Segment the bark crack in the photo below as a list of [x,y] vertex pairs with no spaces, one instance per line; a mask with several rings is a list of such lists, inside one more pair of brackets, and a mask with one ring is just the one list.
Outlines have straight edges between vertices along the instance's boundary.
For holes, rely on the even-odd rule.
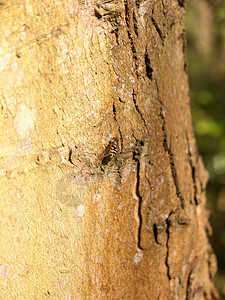
[[145,59],[146,71],[146,75],[151,81],[152,79],[152,77],[153,69],[151,68],[149,54],[148,56],[147,47],[145,53]]
[[180,7],[184,7],[186,2],[186,0],[178,0],[178,3]]
[[187,280],[186,295],[186,300],[192,299],[192,291],[193,293],[192,288],[193,276],[193,272],[196,266],[197,266],[198,259],[197,255],[192,262],[190,270],[188,276]]
[[136,142],[136,146],[133,152],[133,159],[136,163],[137,167],[137,175],[136,188],[135,193],[136,191],[136,196],[138,200],[138,221],[139,221],[137,237],[137,245],[138,249],[143,250],[144,250],[142,246],[141,245],[141,238],[142,222],[143,220],[141,211],[142,207],[142,197],[140,194],[140,161],[141,149],[140,149],[144,144],[144,142],[142,141],[138,141],[135,137]]
[[[135,70],[136,76],[139,76],[138,71],[138,62],[137,53],[133,36],[131,30],[132,32],[131,28],[129,11],[128,2],[127,0],[124,1],[125,11],[125,19],[127,27],[128,37],[130,41],[131,45],[131,49],[133,54],[133,58],[135,65]],[[137,23],[136,26],[137,28]]]
[[170,233],[169,229],[171,224],[170,218],[173,213],[174,215],[174,213],[172,210],[169,214],[169,215],[166,220],[166,226],[167,224],[166,232],[167,236],[166,247],[166,258],[165,262],[167,269],[167,274],[169,281],[171,278],[170,272],[169,259],[169,245]]
[[139,191],[140,181],[140,162],[138,159],[137,164],[137,177],[136,190],[136,194],[139,200],[138,205],[138,216],[139,220],[138,235],[138,248],[142,250],[143,250],[142,246],[141,245],[141,237],[142,221],[142,215],[141,211],[142,205],[142,198]]
[[138,37],[138,22],[134,11],[133,13],[133,23],[134,31],[137,37]]
[[72,149],[69,149],[69,155],[68,160],[73,166],[74,164],[72,160]]
[[123,148],[123,138],[119,123],[118,122],[116,114],[116,110],[115,103],[113,103],[113,116],[116,123],[118,127],[118,131],[120,136],[121,146],[121,152]]
[[183,46],[182,48],[184,56],[184,70],[187,74],[187,63],[188,65],[187,60],[187,42],[185,28],[181,34],[181,38]]
[[162,44],[164,44],[165,36],[160,29],[155,19],[153,18],[155,17],[151,17],[151,20],[160,38],[162,42]]
[[135,87],[133,90],[133,95],[132,93],[133,97],[133,102],[136,110],[140,116],[143,122],[145,127],[147,130],[148,132],[148,128],[145,120],[137,104],[136,99],[137,90]]
[[138,23],[135,15],[133,12],[133,31],[132,29],[131,20],[128,3],[128,0],[124,0],[125,12],[125,21],[126,21],[128,37],[130,41],[134,64],[135,68],[135,72],[136,82],[134,88],[133,87],[132,97],[135,108],[137,112],[140,116],[147,131],[149,131],[145,120],[137,104],[136,97],[137,99],[138,87],[138,83],[140,74],[139,71],[139,64],[137,54],[136,46],[135,45],[135,41],[132,32],[134,32],[138,37]]
[[194,165],[193,160],[191,149],[191,147],[189,139],[187,132],[184,133],[186,133],[186,137],[188,148],[188,159],[192,172],[192,177],[194,193],[194,200],[196,205],[198,205],[197,194],[196,176],[196,169]]
[[156,244],[161,244],[158,240],[158,231],[157,224],[153,224],[153,231],[154,237]]
[[162,4],[164,17],[166,14],[166,10],[167,12],[166,7],[163,0],[161,2]]
[[172,151],[168,145],[167,139],[167,135],[165,125],[165,119],[163,111],[163,105],[161,99],[160,101],[161,105],[161,109],[160,116],[162,120],[162,128],[164,136],[163,142],[163,146],[165,150],[168,154],[170,162],[170,166],[173,180],[175,188],[176,188],[176,194],[180,201],[182,209],[183,207],[184,209],[184,200],[183,196],[180,191],[178,179],[177,173],[174,160]]

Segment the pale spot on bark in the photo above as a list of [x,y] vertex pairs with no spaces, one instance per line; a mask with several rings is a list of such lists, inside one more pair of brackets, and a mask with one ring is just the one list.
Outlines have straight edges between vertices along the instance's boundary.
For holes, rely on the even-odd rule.
[[10,267],[9,264],[5,264],[1,266],[0,269],[0,276],[3,278],[8,278],[9,276]]
[[83,217],[85,213],[85,208],[81,203],[77,208],[76,213],[76,217],[80,219],[83,218]]
[[27,107],[25,106],[27,105],[21,105],[21,106],[18,113],[15,118],[14,122],[14,126],[20,136],[25,138],[28,135],[29,131],[33,129],[34,127],[35,120],[34,115],[31,109]]
[[137,264],[143,259],[143,254],[144,256],[143,251],[137,251],[139,252],[135,253],[133,260],[134,263]]

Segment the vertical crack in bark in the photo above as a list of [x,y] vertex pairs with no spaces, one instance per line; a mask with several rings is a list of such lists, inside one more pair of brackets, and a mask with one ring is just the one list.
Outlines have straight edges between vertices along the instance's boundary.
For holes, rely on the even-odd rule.
[[139,191],[140,179],[140,162],[138,159],[137,164],[137,177],[136,190],[136,194],[139,200],[138,207],[138,216],[139,220],[138,235],[138,248],[142,250],[144,249],[141,246],[141,237],[142,221],[142,216],[141,212],[142,204],[142,198]]
[[171,279],[170,272],[169,259],[169,245],[170,233],[169,229],[171,224],[170,217],[174,212],[172,210],[169,214],[169,215],[166,220],[167,227],[166,230],[167,237],[166,246],[166,250],[167,250],[166,254],[166,258],[165,262],[167,269],[167,275],[169,280]]
[[119,41],[118,28],[116,28],[112,30],[111,33],[115,34],[116,41],[117,45],[119,45]]
[[198,205],[197,194],[196,176],[196,169],[193,163],[193,157],[192,157],[190,141],[189,140],[187,131],[184,133],[186,133],[186,137],[188,148],[188,159],[192,172],[192,177],[194,193],[194,200],[196,205]]
[[68,160],[73,166],[74,164],[72,160],[72,149],[69,149],[69,155]]
[[146,71],[146,75],[151,81],[152,79],[152,77],[153,69],[151,68],[149,54],[148,56],[147,47],[145,53],[145,59]]
[[187,74],[188,73],[188,69],[187,54],[187,42],[185,28],[181,34],[181,38],[183,46],[182,48],[184,57],[184,63],[183,68],[185,73]]
[[160,29],[155,19],[153,18],[155,17],[151,17],[151,20],[160,38],[162,42],[163,45],[164,43],[165,37],[161,30]]
[[[141,245],[141,238],[142,220],[142,215],[141,211],[142,207],[142,198],[140,194],[140,159],[140,155],[139,151],[138,146],[139,141],[135,138],[137,142],[137,149],[133,151],[133,159],[136,163],[137,165],[137,175],[136,188],[135,192],[138,199],[138,219],[139,221],[137,237],[137,245],[138,249],[143,250],[144,250]],[[141,145],[142,145],[141,141],[140,144]]]
[[180,201],[182,209],[184,208],[184,200],[183,196],[180,191],[178,179],[176,168],[174,163],[173,154],[170,148],[169,150],[167,145],[167,151],[169,155],[171,170],[174,183],[176,190],[177,197],[181,200]]
[[186,300],[188,300],[192,299],[192,285],[193,277],[192,275],[194,270],[197,265],[198,261],[198,257],[196,256],[192,262],[191,265],[187,280],[186,295]]
[[162,123],[162,128],[164,136],[163,145],[164,148],[167,153],[168,153],[170,162],[171,171],[173,179],[174,184],[176,189],[176,194],[179,199],[180,199],[181,207],[184,208],[184,200],[183,196],[180,191],[178,179],[177,173],[174,161],[173,154],[171,150],[168,145],[167,139],[167,135],[165,125],[165,118],[162,109],[163,109],[163,105],[161,100],[160,99],[161,108],[160,117],[161,115]]
[[116,123],[118,127],[118,131],[120,136],[121,146],[121,151],[123,148],[123,138],[119,123],[118,123],[116,115],[116,112],[115,103],[113,103],[113,116]]
[[145,127],[147,130],[148,131],[149,131],[145,120],[137,104],[136,99],[136,88],[133,89],[133,95],[132,93],[133,97],[133,102],[136,110],[140,116],[143,122]]
[[[131,28],[129,11],[128,2],[127,0],[124,1],[125,11],[125,19],[127,27],[128,37],[130,41],[131,45],[132,52],[133,54],[133,58],[135,65],[135,72],[137,77],[138,75],[138,61],[136,49],[134,39],[131,32]],[[137,24],[136,25],[137,27]]]
[[192,271],[191,271],[188,276],[187,284],[186,291],[186,300],[190,300],[191,298],[191,284],[192,280],[191,279]]
[[163,11],[164,16],[166,16],[167,12],[167,10],[163,0],[160,2],[162,3]]
[[134,27],[134,31],[137,37],[138,37],[138,22],[134,11],[133,14],[133,19]]
[[[129,0],[124,0],[125,12],[125,21],[126,21],[128,37],[130,41],[132,53],[133,55],[133,59],[135,67],[135,72],[136,82],[134,88],[133,87],[132,97],[135,108],[137,112],[140,116],[144,124],[144,125],[148,132],[149,132],[146,122],[137,104],[136,98],[137,98],[138,87],[139,75],[140,77],[139,70],[139,64],[137,54],[137,52],[134,39],[132,32],[133,31],[135,32],[138,37],[138,24],[136,18],[136,16],[133,20],[133,25],[134,29],[132,31],[131,24],[131,18],[129,10],[128,1]],[[133,19],[134,17],[134,12],[133,14]]]
[[160,244],[158,240],[158,229],[156,224],[153,224],[153,231],[154,237],[156,244]]

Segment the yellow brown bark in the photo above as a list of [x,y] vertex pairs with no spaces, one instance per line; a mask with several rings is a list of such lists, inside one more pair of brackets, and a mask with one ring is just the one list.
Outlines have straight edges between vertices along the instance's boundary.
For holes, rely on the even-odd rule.
[[[211,251],[206,232],[207,221],[205,192],[207,173],[197,152],[192,127],[189,103],[189,91],[186,71],[185,38],[183,21],[184,5],[179,1],[159,2],[118,1],[106,2],[44,1],[40,4],[33,1],[17,3],[10,2],[1,6],[1,34],[2,38],[1,67],[1,148],[0,152],[1,174],[1,255],[0,259],[1,293],[2,299],[42,299],[47,296],[53,299],[182,299],[212,299],[217,297],[212,281],[215,271],[215,258]],[[119,138],[119,148],[116,155],[106,165],[102,165],[102,154],[114,137]]]

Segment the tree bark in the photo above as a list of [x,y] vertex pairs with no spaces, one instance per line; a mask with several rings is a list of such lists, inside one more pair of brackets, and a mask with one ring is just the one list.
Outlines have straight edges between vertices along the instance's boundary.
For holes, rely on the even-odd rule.
[[216,267],[216,260],[208,241],[207,235],[210,230],[206,208],[205,191],[208,175],[196,148],[190,112],[186,56],[186,42],[184,24],[184,1],[129,1],[57,1],[9,2],[0,6],[1,14],[1,156],[1,256],[0,260],[1,294],[2,299],[117,299],[216,299],[217,295],[212,282]]

